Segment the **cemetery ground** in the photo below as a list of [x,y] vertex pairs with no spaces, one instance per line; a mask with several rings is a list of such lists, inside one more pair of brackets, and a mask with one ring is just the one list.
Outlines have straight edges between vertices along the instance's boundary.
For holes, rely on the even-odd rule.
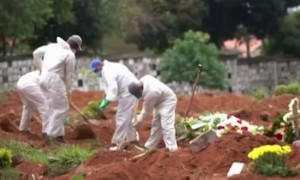
[[[245,163],[245,168],[240,175],[233,176],[228,179],[283,179],[278,176],[267,177],[253,172],[251,160],[247,156],[252,149],[261,145],[276,144],[282,145],[287,144],[274,138],[248,132],[238,133],[233,130],[218,138],[202,151],[196,153],[189,150],[189,141],[179,141],[180,150],[172,153],[165,150],[163,141],[159,144],[159,148],[139,157],[140,152],[134,148],[130,146],[125,151],[108,151],[109,144],[114,130],[114,117],[116,109],[116,103],[109,106],[105,113],[109,120],[103,120],[99,126],[91,126],[97,137],[91,138],[83,133],[79,134],[70,127],[66,125],[66,144],[53,143],[47,145],[41,141],[41,125],[36,118],[31,119],[31,134],[21,134],[17,129],[22,111],[22,105],[17,92],[11,92],[1,99],[0,112],[0,148],[11,150],[13,157],[12,167],[6,171],[0,170],[1,178],[9,177],[17,179],[95,179],[119,179],[140,180],[155,179],[172,180],[225,179],[233,162]],[[288,112],[288,106],[291,100],[297,96],[287,95],[276,96],[261,100],[254,100],[249,96],[226,93],[217,94],[203,93],[195,95],[189,116],[198,117],[208,112],[219,112],[229,114],[257,125],[270,128],[277,117]],[[81,92],[77,91],[72,94],[72,101],[82,109],[91,100],[101,100],[102,96],[101,92]],[[300,149],[294,145],[289,144],[293,151],[287,155],[287,167],[297,167],[300,163]],[[151,116],[137,128],[138,129],[142,145],[149,136],[151,125]],[[180,116],[184,116],[190,97],[178,95],[177,112]],[[75,120],[79,115],[71,108],[69,114],[71,121]],[[300,176],[284,178],[287,179],[299,179]]]

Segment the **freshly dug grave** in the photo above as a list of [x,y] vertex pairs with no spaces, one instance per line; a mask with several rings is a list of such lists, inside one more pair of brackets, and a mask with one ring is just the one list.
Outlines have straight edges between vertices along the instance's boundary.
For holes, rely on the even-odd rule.
[[[274,140],[263,136],[259,136],[230,134],[219,139],[206,149],[199,153],[194,154],[187,148],[186,143],[182,143],[181,150],[174,153],[170,153],[163,149],[159,149],[149,154],[134,161],[128,160],[135,155],[135,153],[125,152],[100,152],[75,171],[57,178],[58,179],[69,179],[72,175],[84,171],[87,175],[87,179],[200,179],[224,179],[228,170],[233,162],[243,162],[248,163],[247,154],[253,147],[270,143],[278,143]],[[204,93],[196,95],[191,108],[190,115],[197,116],[206,111],[214,112],[216,111],[234,114],[254,123],[267,126],[272,123],[278,114],[287,112],[289,102],[295,96],[289,95],[281,96],[259,101],[253,101],[249,96],[240,96],[228,93],[218,94]],[[9,94],[8,101],[0,105],[0,125],[0,136],[4,138],[10,138],[28,141],[34,145],[38,145],[41,140],[41,124],[35,119],[32,120],[31,129],[34,134],[25,136],[19,133],[16,129],[18,125],[22,110],[22,105],[18,95],[15,91]],[[106,147],[108,147],[114,131],[114,119],[116,103],[113,103],[104,113],[110,120],[102,122],[100,126],[91,126],[98,140]],[[73,92],[72,97],[73,101],[79,108],[83,108],[90,100],[101,99],[102,95],[100,92]],[[78,143],[87,138],[84,133],[78,134],[73,129],[66,126],[67,143]],[[140,126],[139,131],[141,142],[145,142],[147,140],[151,126],[150,118]],[[182,115],[185,113],[190,97],[186,96],[178,96],[177,112]],[[297,165],[300,161],[300,153],[298,149],[294,149],[296,151],[289,156],[288,161],[290,165]],[[72,109],[70,109],[70,117],[76,117],[77,113]],[[12,109],[15,115],[8,114]],[[247,177],[254,174],[249,173]],[[245,179],[244,173],[241,177]],[[163,143],[159,146],[163,148]]]
[[[178,152],[171,153],[163,149],[159,149],[139,158],[135,160],[131,160],[129,159],[135,155],[129,152],[100,152],[93,158],[85,163],[75,171],[69,174],[54,179],[69,179],[73,174],[80,173],[84,173],[87,180],[106,179],[130,179],[128,180],[140,179],[210,179],[214,177],[225,178],[230,167],[233,162],[239,162],[248,163],[250,162],[246,155],[255,147],[267,144],[282,144],[274,139],[259,135],[255,136],[248,134],[241,135],[236,133],[230,133],[218,139],[200,153],[193,153],[186,147],[181,148]],[[300,153],[299,149],[294,149],[293,153],[287,157],[288,165],[296,166],[300,161]],[[250,172],[245,173],[252,174]]]

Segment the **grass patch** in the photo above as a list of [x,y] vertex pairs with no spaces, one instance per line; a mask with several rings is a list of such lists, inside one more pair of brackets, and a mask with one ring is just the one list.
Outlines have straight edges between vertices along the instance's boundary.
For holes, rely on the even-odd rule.
[[[0,141],[0,148],[4,148],[10,150],[14,156],[18,156],[22,157],[25,161],[30,162],[37,163],[45,165],[46,169],[45,174],[52,177],[66,173],[72,170],[81,164],[86,160],[92,157],[101,144],[96,141],[91,141],[93,140],[88,141],[84,144],[79,146],[73,145],[59,146],[53,143],[48,150],[41,149],[36,147],[33,147],[25,143],[14,140],[10,140],[8,141]],[[4,171],[6,172],[5,177],[9,176],[13,171],[12,169],[8,169]]]
[[62,147],[57,153],[57,158],[52,159],[52,160],[47,166],[46,174],[52,177],[55,176],[63,174],[72,170],[81,164],[87,159],[88,159],[93,156],[95,152],[93,151],[84,149],[78,146],[72,145],[67,145],[69,146]]
[[12,151],[13,155],[18,155],[22,157],[27,161],[36,163],[45,164],[48,162],[48,155],[44,150],[34,147],[27,145],[29,144],[24,143],[14,140],[8,140],[10,141],[2,142],[0,143],[0,147],[3,148],[9,149]]
[[20,175],[19,171],[15,168],[3,168],[5,169],[0,169],[0,180],[19,180]]
[[84,174],[80,173],[79,174],[73,175],[71,178],[71,180],[84,180],[85,178],[84,179]]

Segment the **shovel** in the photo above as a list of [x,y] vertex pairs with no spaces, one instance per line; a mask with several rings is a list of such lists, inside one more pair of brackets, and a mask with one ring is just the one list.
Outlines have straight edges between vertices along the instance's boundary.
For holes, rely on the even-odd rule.
[[[92,119],[88,119],[80,110],[73,102],[70,102],[71,105],[77,112],[79,114],[83,117],[84,121],[88,123],[89,124],[95,125],[99,125],[102,123],[98,120]],[[106,118],[103,114],[102,115]]]

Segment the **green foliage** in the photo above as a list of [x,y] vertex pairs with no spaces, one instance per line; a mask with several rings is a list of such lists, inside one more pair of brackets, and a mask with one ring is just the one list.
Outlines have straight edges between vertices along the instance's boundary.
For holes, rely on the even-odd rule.
[[47,167],[46,174],[50,176],[55,176],[63,174],[72,170],[81,164],[85,160],[91,157],[94,153],[93,151],[89,151],[79,147],[78,146],[70,145],[71,146],[66,146],[60,149],[58,153],[57,158],[52,159],[51,163],[50,161]]
[[39,28],[46,24],[47,20],[53,15],[51,7],[53,0],[21,0],[23,1],[15,0],[0,0],[0,12],[1,10],[0,19],[1,24],[0,27],[0,42],[2,46],[2,53],[5,57],[7,48],[6,43],[5,37],[13,37],[15,42],[16,38],[23,40],[32,36],[35,28]]
[[87,117],[92,119],[96,119],[100,118],[101,114],[101,111],[99,111],[98,107],[101,102],[98,100],[91,100],[93,101],[89,101],[87,105],[83,108],[83,114]]
[[158,53],[164,52],[167,48],[171,46],[176,38],[182,37],[183,33],[189,30],[195,30],[200,29],[201,25],[202,25],[204,16],[208,14],[208,9],[207,4],[203,1],[196,0],[184,1],[148,0],[141,1],[130,1],[131,8],[129,9],[134,12],[128,13],[123,26],[128,42],[132,42],[138,45],[138,47],[142,50],[149,48],[153,50]]
[[264,99],[268,97],[268,93],[266,89],[264,88],[260,88],[256,89],[254,92],[253,91],[251,95],[255,100],[259,100]]
[[265,175],[270,176],[274,175],[278,175],[283,177],[292,176],[294,175],[293,171],[285,165],[285,156],[283,155],[278,155],[275,153],[266,153],[254,162],[254,170],[259,173]]
[[71,178],[71,180],[84,180],[85,179],[83,174],[79,173],[80,174],[73,175]]
[[11,166],[12,162],[12,158],[13,156],[11,151],[9,150],[4,148],[0,148],[0,168],[7,168]]
[[279,85],[275,87],[275,91],[274,94],[277,95],[288,94],[299,95],[300,93],[300,83],[296,82],[293,82],[287,85]]
[[0,180],[19,180],[20,178],[20,174],[18,170],[19,169],[11,168],[3,168],[5,169],[0,169]]
[[225,66],[223,62],[218,59],[218,50],[216,46],[208,42],[210,37],[207,33],[189,31],[184,34],[184,39],[177,39],[173,47],[165,51],[162,58],[160,66],[162,78],[165,82],[170,82],[174,81],[179,82],[187,82],[191,84],[194,82],[197,72],[198,68],[197,68],[200,63],[203,67],[203,72],[201,75],[200,82],[201,86],[208,88],[219,89],[227,89],[227,75]]
[[29,146],[26,144],[18,141],[12,140],[9,141],[0,143],[0,147],[3,148],[10,149],[13,153],[15,155],[19,155],[25,159],[27,161],[39,163],[44,164],[46,164],[48,160],[47,153],[46,153],[41,149],[34,147]]

